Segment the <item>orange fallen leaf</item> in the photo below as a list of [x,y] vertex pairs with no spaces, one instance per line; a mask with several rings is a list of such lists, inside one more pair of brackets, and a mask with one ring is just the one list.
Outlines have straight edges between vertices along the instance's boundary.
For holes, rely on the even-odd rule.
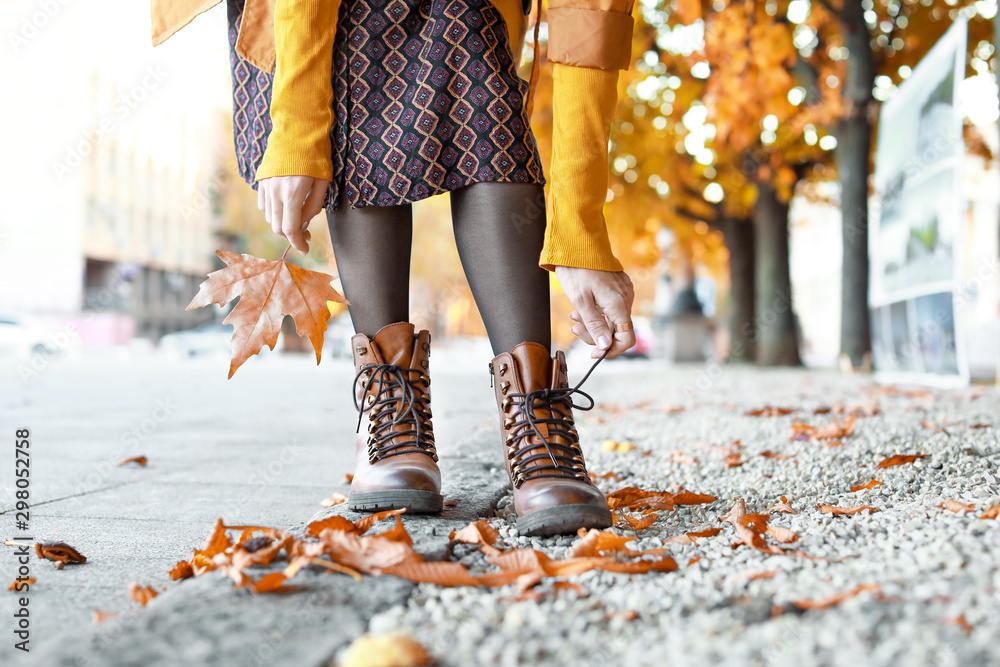
[[1000,514],[1000,504],[999,504],[987,510],[984,514],[979,517],[981,519],[997,519]]
[[320,541],[326,546],[331,557],[334,561],[365,573],[378,574],[383,570],[394,566],[423,561],[419,554],[415,553],[410,545],[378,536],[362,536],[337,530],[325,529],[319,535]]
[[714,502],[717,498],[713,496],[705,494],[699,494],[691,492],[685,490],[681,490],[670,497],[674,505],[691,505],[704,504]]
[[723,522],[728,522],[737,525],[740,519],[742,519],[746,514],[745,502],[742,498],[738,498],[731,509],[719,518],[718,521]]
[[786,496],[782,496],[778,502],[777,500],[769,512],[774,513],[780,513],[797,514],[797,511],[792,508]]
[[716,536],[722,531],[722,527],[715,527],[700,531],[692,531],[669,538],[664,541],[670,543],[689,544],[697,544],[697,539]]
[[721,461],[725,463],[727,468],[739,467],[739,466],[743,465],[742,454],[738,452],[734,452],[724,456]]
[[823,426],[813,426],[800,422],[796,422],[791,425],[794,432],[793,439],[815,439],[819,440],[830,439],[838,439],[846,437],[852,434],[854,430],[856,419],[856,415],[852,414],[845,422],[840,423],[835,420],[831,423]]
[[658,515],[656,511],[652,510],[641,519],[635,519],[627,515],[622,510],[616,510],[621,518],[625,520],[630,525],[633,530],[638,531],[650,527],[658,519]]
[[142,587],[138,585],[138,582],[134,581],[129,584],[128,591],[128,595],[131,600],[139,603],[144,606],[159,594],[151,587]]
[[609,621],[616,618],[620,618],[627,622],[633,621],[639,618],[639,614],[636,610],[630,609],[623,610],[620,610],[610,613],[605,616],[605,620]]
[[341,504],[348,500],[348,496],[338,492],[334,492],[331,497],[326,499],[322,500],[320,504],[324,507],[327,508]]
[[854,486],[852,486],[850,490],[853,492],[856,492],[864,490],[869,490],[879,485],[883,485],[885,483],[875,479],[873,479],[867,483]]
[[255,581],[248,582],[247,586],[253,593],[257,594],[271,592],[280,588],[289,577],[281,572],[274,572],[266,575]]
[[454,499],[450,499],[443,502],[445,503],[443,504],[445,508],[453,508],[457,506],[458,504],[458,500]]
[[498,532],[485,520],[479,520],[471,523],[459,530],[453,531],[450,535],[451,541],[480,545],[485,553],[499,552],[494,545],[500,537]]
[[61,541],[43,541],[35,544],[36,555],[40,559],[47,559],[55,562],[60,569],[65,564],[85,563],[87,559],[75,548]]
[[345,474],[345,479],[348,484],[350,484],[353,482],[354,476],[353,474]]
[[765,579],[770,579],[777,575],[781,570],[776,569],[772,570],[748,573],[744,573],[728,578],[727,581],[734,582],[744,580],[751,581]]
[[377,512],[368,515],[359,520],[354,522],[358,532],[363,534],[378,522],[391,517],[397,516],[406,512],[406,507],[402,508]]
[[976,423],[978,424],[974,424],[969,427],[971,429],[980,429],[989,428],[990,426],[989,424],[981,423]]
[[943,622],[947,624],[954,624],[959,626],[967,635],[971,634],[974,629],[974,627],[966,621],[964,614],[957,617],[943,619]]
[[577,532],[580,538],[573,546],[568,553],[569,558],[601,556],[606,552],[616,553],[621,552],[627,552],[626,544],[637,538],[633,537],[621,536],[611,532],[594,529],[589,530],[582,528]]
[[841,603],[845,600],[856,596],[865,591],[876,593],[880,590],[879,585],[874,583],[862,584],[851,590],[838,593],[822,598],[797,600],[792,603],[801,609],[812,610],[819,610],[826,609]]
[[871,512],[876,512],[880,510],[878,508],[866,505],[860,505],[850,508],[846,508],[825,504],[821,504],[816,506],[820,512],[835,515],[852,515],[867,510]]
[[761,451],[760,456],[777,460],[784,460],[795,456],[795,454],[781,454],[773,452],[769,450],[766,450],[762,452]]
[[179,561],[169,573],[172,580],[179,580],[189,578],[194,576],[194,570],[192,564],[187,561]]
[[216,254],[228,266],[210,273],[186,309],[191,310],[213,304],[224,306],[239,296],[239,301],[222,323],[234,325],[232,340],[232,355],[229,377],[251,356],[260,352],[266,344],[273,351],[285,316],[290,315],[294,321],[297,333],[311,341],[319,364],[324,336],[331,313],[328,302],[348,303],[332,286],[333,276],[320,272],[310,271],[284,261],[283,257],[277,261],[268,261],[249,255],[217,250]]
[[951,499],[947,499],[940,503],[935,507],[946,509],[955,513],[966,513],[975,509],[975,504],[967,504]]
[[894,455],[883,460],[878,464],[877,468],[882,469],[905,464],[910,463],[918,459],[927,457],[927,455],[919,454],[914,455]]
[[27,577],[25,580],[19,577],[13,580],[11,584],[9,585],[8,590],[20,592],[19,588],[25,585],[30,586],[36,582],[36,578],[32,577]]
[[118,462],[117,465],[121,466],[128,463],[136,463],[143,467],[147,465],[148,459],[144,456],[136,456],[132,457],[126,458]]
[[765,532],[776,541],[784,544],[796,542],[799,538],[799,536],[788,528],[773,526],[768,526]]
[[840,447],[844,445],[843,441],[838,439],[839,440],[830,440],[825,442],[825,446],[831,448]]
[[564,581],[558,581],[553,584],[553,593],[558,593],[564,591],[571,591],[576,592],[579,597],[583,598],[588,597],[588,593],[586,591],[580,584]]
[[765,416],[767,417],[782,416],[789,414],[796,411],[796,409],[788,408],[780,408],[768,406],[762,409],[749,411],[743,414],[747,416]]
[[339,515],[336,515],[312,522],[307,526],[306,535],[312,537],[316,537],[325,529],[341,530],[347,532],[359,532],[357,526],[349,520]]
[[92,620],[94,624],[98,624],[108,619],[119,615],[119,612],[102,612],[94,608],[93,613]]
[[687,565],[689,567],[694,564],[701,560],[701,556],[695,556],[691,558],[690,558]]

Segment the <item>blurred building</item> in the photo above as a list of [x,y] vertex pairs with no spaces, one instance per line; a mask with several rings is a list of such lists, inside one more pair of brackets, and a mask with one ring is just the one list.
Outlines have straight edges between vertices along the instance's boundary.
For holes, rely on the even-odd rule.
[[161,48],[151,49],[148,3],[113,0],[97,10],[84,3],[44,3],[16,1],[0,8],[0,29],[12,36],[10,60],[0,73],[0,83],[16,100],[1,111],[8,134],[0,172],[0,195],[11,204],[0,222],[0,311],[32,315],[77,333],[84,344],[119,344],[137,336],[155,339],[168,332],[188,328],[214,315],[210,310],[183,311],[212,265],[222,222],[216,199],[223,157],[234,149],[224,119],[230,112],[230,84],[224,7],[213,9]]

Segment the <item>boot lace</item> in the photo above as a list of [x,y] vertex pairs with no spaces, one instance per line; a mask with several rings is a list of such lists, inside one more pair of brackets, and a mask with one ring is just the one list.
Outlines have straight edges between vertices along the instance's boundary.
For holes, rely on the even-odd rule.
[[[359,381],[363,382],[361,397],[367,397],[363,406],[357,392],[354,397],[355,407],[359,414],[357,429],[358,433],[365,413],[369,413],[369,427],[368,450],[370,463],[393,456],[412,453],[428,454],[434,461],[438,461],[430,422],[431,416],[427,394],[430,378],[421,370],[382,363],[370,363],[361,366],[355,378],[355,387]],[[394,430],[400,423],[412,427],[405,430]]]
[[[545,388],[523,393],[510,393],[506,397],[510,402],[511,416],[505,424],[509,432],[507,443],[513,483],[518,488],[529,479],[548,477],[571,477],[582,480],[589,480],[572,415],[572,409],[588,411],[595,407],[594,398],[580,389],[597,366],[608,355],[606,350],[594,363],[581,380],[573,387]],[[578,405],[572,398],[577,394],[585,398],[590,404]],[[539,425],[547,425],[548,438],[539,430]],[[538,416],[536,410],[547,411],[552,417]],[[555,442],[552,438],[560,438],[567,442]],[[546,459],[550,462],[528,465]]]

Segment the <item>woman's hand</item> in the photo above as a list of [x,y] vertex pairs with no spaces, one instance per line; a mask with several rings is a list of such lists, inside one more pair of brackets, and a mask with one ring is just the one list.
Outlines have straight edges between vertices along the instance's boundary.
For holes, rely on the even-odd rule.
[[556,266],[555,272],[562,289],[576,309],[569,317],[578,323],[571,328],[572,332],[588,344],[597,346],[591,353],[591,358],[599,358],[605,349],[611,348],[606,358],[615,358],[636,344],[634,331],[613,333],[615,323],[631,323],[631,313],[634,297],[633,284],[626,273]]
[[276,176],[260,180],[258,187],[258,208],[263,211],[274,232],[287,239],[292,246],[303,254],[307,254],[309,250],[308,241],[311,235],[306,229],[311,219],[322,211],[325,197],[330,181],[324,179],[307,176]]

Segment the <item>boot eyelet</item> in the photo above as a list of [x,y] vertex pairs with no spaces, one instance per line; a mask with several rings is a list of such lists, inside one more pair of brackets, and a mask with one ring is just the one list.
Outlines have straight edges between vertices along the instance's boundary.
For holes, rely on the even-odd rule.
[[505,442],[506,446],[510,447],[513,445],[514,439],[513,435],[508,434],[506,437]]
[[499,366],[499,373],[502,377],[506,373],[508,369],[508,365],[505,363],[501,363]]
[[358,346],[357,348],[356,346],[356,353],[360,356],[365,356],[367,352],[366,348],[362,346]]
[[501,383],[500,387],[503,394],[506,394],[510,387],[511,382],[505,381]]
[[509,412],[509,408],[512,402],[510,398],[506,398],[501,402],[501,406],[502,410],[506,413]]
[[503,428],[506,429],[510,429],[514,423],[514,419],[512,417],[508,417],[503,420]]
[[368,394],[366,398],[366,403],[367,405],[371,405],[374,403],[375,399],[374,395],[370,394]]
[[374,433],[375,428],[375,424],[374,422],[370,422],[368,426],[368,433]]

